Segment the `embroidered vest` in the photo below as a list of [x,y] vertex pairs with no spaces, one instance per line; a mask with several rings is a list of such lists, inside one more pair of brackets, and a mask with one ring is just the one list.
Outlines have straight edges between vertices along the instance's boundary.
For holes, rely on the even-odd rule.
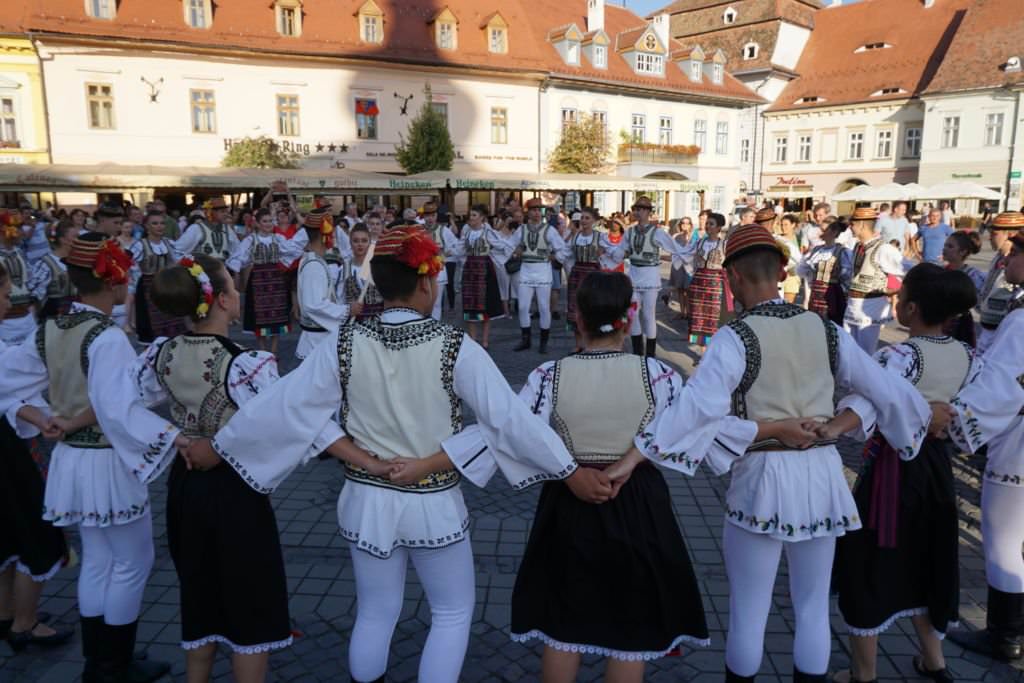
[[911,337],[904,344],[912,349],[914,356],[912,367],[914,373],[909,379],[926,401],[947,403],[957,394],[964,384],[970,371],[973,352],[970,347],[950,337]]
[[660,249],[654,241],[656,227],[652,225],[642,226],[634,224],[629,232],[629,259],[630,265],[640,267],[651,267],[660,265]]
[[[466,243],[466,252],[467,256],[484,256],[489,255],[491,247],[489,242],[486,237],[485,230],[475,231],[468,229],[465,237]],[[469,236],[479,232],[479,236],[475,241],[471,240]]]
[[792,304],[769,303],[758,306],[730,322],[729,326],[737,333],[746,351],[746,367],[740,383],[733,395],[733,414],[744,419],[755,420],[777,420],[798,417],[831,417],[834,413],[835,372],[837,368],[838,333],[834,325],[814,313]]
[[574,258],[576,263],[596,263],[599,261],[600,237],[597,232],[593,232],[591,236],[591,240],[589,244],[583,244],[579,241],[583,233],[576,233],[573,238],[572,247]]
[[[464,336],[463,330],[426,318],[389,326],[376,316],[361,320],[350,320],[342,326],[338,336],[339,377],[344,400],[339,423],[359,446],[384,459],[403,457],[425,458],[438,451],[442,441],[463,429],[460,401],[454,390],[454,367]],[[411,486],[399,486],[354,467],[347,467],[347,477],[357,482],[396,490],[423,493],[445,490],[457,485],[461,475],[455,469],[433,474]]]
[[[277,240],[272,238],[270,244],[264,244],[258,238],[254,238],[249,249],[253,265],[276,264],[280,261],[280,248]],[[324,260],[329,263],[328,256],[337,249],[327,250],[324,256]]]
[[141,239],[140,243],[143,253],[139,265],[140,270],[143,275],[154,275],[161,270],[165,269],[171,264],[172,258],[169,251],[163,254],[157,254],[154,250],[148,239]]
[[193,255],[203,254],[224,260],[230,257],[230,243],[228,237],[228,228],[221,225],[211,226],[203,220],[199,220],[195,224],[202,232],[202,237],[193,251]]
[[823,253],[828,252],[829,256],[818,261],[815,265],[815,281],[832,284],[840,282],[841,269],[839,266],[839,253],[842,248],[839,244],[828,247],[827,245],[816,248],[816,252]]
[[[303,277],[323,277],[326,283],[327,292],[331,302],[337,302],[336,290],[330,275],[330,271],[326,261],[313,252],[306,252],[303,256],[298,269],[298,287],[302,287]],[[300,327],[304,330],[314,332],[326,332],[327,330],[323,328],[304,311],[300,311]]]
[[980,321],[983,326],[990,329],[997,327],[1009,311],[1009,307],[1020,287],[1007,282],[1005,276],[1005,257],[997,257],[993,264],[979,297],[979,305]]
[[638,356],[619,353],[593,354],[584,353],[558,361],[553,368],[551,424],[574,457],[581,463],[612,464],[631,448],[633,439],[654,418],[655,404],[646,359]]
[[[345,263],[344,280],[344,301],[350,304],[359,300],[364,284],[360,282],[358,275],[359,268],[355,266],[354,260]],[[378,307],[383,304],[383,298],[377,289],[372,283],[368,283],[366,294],[363,298],[364,308],[371,307]]]
[[522,261],[525,263],[544,263],[548,262],[550,251],[547,241],[547,226],[541,225],[538,230],[534,230],[527,224],[520,227],[522,234]]
[[43,262],[50,271],[50,281],[47,290],[47,299],[54,299],[69,298],[75,296],[76,292],[74,287],[71,283],[67,271],[52,253],[48,253],[43,258]]
[[433,228],[424,228],[428,233],[432,239],[443,251],[445,246],[443,232],[446,226],[437,222]]
[[701,269],[718,270],[722,269],[725,257],[725,241],[721,239],[717,240],[715,246],[709,251],[705,251],[705,244],[713,241],[706,237],[700,239],[696,247],[695,262],[695,271]]
[[[49,400],[54,414],[71,418],[87,410],[91,406],[88,391],[89,347],[96,338],[106,330],[117,325],[109,317],[94,311],[80,311],[46,321],[41,325],[36,337],[37,350],[47,369],[49,377]],[[65,436],[65,444],[79,448],[111,448],[110,444],[99,425],[95,424]]]
[[228,392],[228,375],[232,362],[243,350],[229,341],[216,336],[198,335],[181,335],[163,343],[156,357],[155,370],[159,383],[169,395],[171,419],[187,436],[194,438],[208,438],[214,436],[239,409]]
[[7,273],[11,283],[10,300],[11,307],[31,305],[34,297],[28,288],[30,269],[28,262],[18,249],[10,250],[0,250],[0,259]]
[[866,245],[862,243],[858,244],[855,250],[854,273],[851,283],[851,291],[863,293],[871,293],[884,292],[887,288],[887,276],[879,264],[878,259],[884,243],[880,237],[876,237]]

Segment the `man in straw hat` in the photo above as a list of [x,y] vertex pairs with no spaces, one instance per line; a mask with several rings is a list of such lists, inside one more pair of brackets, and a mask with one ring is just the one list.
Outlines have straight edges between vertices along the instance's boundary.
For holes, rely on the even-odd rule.
[[875,352],[882,325],[892,320],[892,308],[889,296],[899,290],[899,285],[890,282],[890,278],[902,278],[904,271],[901,254],[898,248],[883,240],[876,230],[877,211],[869,207],[860,207],[855,210],[851,217],[853,236],[859,241],[854,250],[854,263],[848,304],[844,319],[844,327],[867,353],[871,354]]
[[328,208],[311,210],[304,218],[304,229],[307,239],[306,250],[299,262],[298,271],[297,297],[299,305],[301,334],[295,352],[296,358],[303,359],[349,315],[349,307],[338,300],[334,278],[325,256],[329,248],[327,242],[333,239],[335,229],[328,219]]
[[771,232],[758,224],[734,228],[727,243],[724,263],[732,291],[746,312],[718,330],[710,342],[698,372],[691,377],[676,403],[635,438],[635,449],[605,472],[615,483],[629,474],[629,468],[646,457],[657,464],[691,473],[703,459],[719,474],[732,471],[727,495],[723,545],[730,590],[725,682],[752,682],[762,663],[764,638],[780,556],[784,550],[789,568],[791,598],[797,618],[793,653],[794,683],[825,682],[830,655],[829,590],[836,538],[862,525],[832,435],[817,433],[835,414],[833,398],[836,391],[859,393],[876,408],[879,427],[893,445],[916,454],[934,414],[936,429],[948,424],[949,406],[930,407],[910,384],[887,373],[835,324],[778,297],[778,284],[785,276],[785,255]]
[[178,258],[196,254],[204,254],[224,261],[228,259],[237,247],[239,240],[232,226],[228,224],[230,220],[230,209],[222,197],[214,197],[203,204],[204,215],[197,218],[173,244]]
[[981,495],[981,521],[988,589],[986,628],[979,631],[950,631],[949,639],[965,648],[1002,660],[1021,660],[1024,637],[1024,563],[1021,556],[1021,545],[1024,540],[1024,379],[1024,292],[1020,289],[1024,282],[1024,232],[1010,232],[1008,223],[1023,224],[1021,214],[1010,216],[1000,213],[1000,245],[1010,245],[1005,254],[1001,254],[1000,278],[1017,290],[1002,311],[1002,320],[992,335],[981,372],[964,386],[952,402],[955,412],[949,433],[958,446],[974,454],[987,445],[987,457]]
[[1002,212],[993,220],[990,233],[990,244],[996,253],[991,261],[986,280],[979,294],[980,327],[977,339],[977,353],[984,354],[992,342],[997,328],[1006,313],[1010,301],[1021,288],[1020,284],[1013,284],[1007,281],[1005,273],[1006,264],[1013,245],[1010,238],[1018,231],[1024,229],[1024,215],[1020,212]]
[[[577,467],[560,438],[518,399],[488,354],[462,330],[429,318],[438,290],[435,277],[444,264],[439,249],[421,228],[401,227],[380,236],[371,264],[373,278],[385,299],[384,313],[364,320],[351,319],[309,355],[299,367],[243,407],[211,442],[200,440],[189,454],[203,462],[218,455],[240,461],[257,486],[270,491],[322,444],[313,443],[340,410],[342,433],[326,450],[346,463],[346,480],[337,507],[341,534],[349,543],[356,581],[357,614],[348,651],[351,680],[361,682],[384,680],[389,647],[400,614],[409,562],[424,588],[432,614],[430,631],[420,659],[418,679],[432,683],[457,683],[470,636],[475,601],[474,568],[468,533],[470,519],[458,484],[463,475],[482,487],[499,468],[516,489],[535,481],[563,479],[580,495],[610,486],[601,471]],[[469,406],[478,422],[464,431],[461,405]]]
[[[421,216],[423,224],[423,228],[430,236],[439,249],[446,260],[458,251],[458,241],[451,229],[446,225],[438,223],[438,208],[436,202],[428,201],[421,208]],[[432,310],[432,317],[436,320],[441,320],[445,293],[449,285],[449,275],[447,266],[438,273],[437,281],[439,294]]]
[[660,258],[662,249],[679,258],[686,253],[686,247],[673,239],[662,229],[650,221],[654,205],[648,197],[642,196],[637,198],[632,207],[636,223],[629,228],[620,244],[611,252],[611,259],[618,262],[628,258],[630,276],[634,289],[634,300],[640,309],[631,322],[630,332],[633,352],[638,355],[655,356],[656,348],[657,325],[655,315],[658,295],[662,286],[660,271]]

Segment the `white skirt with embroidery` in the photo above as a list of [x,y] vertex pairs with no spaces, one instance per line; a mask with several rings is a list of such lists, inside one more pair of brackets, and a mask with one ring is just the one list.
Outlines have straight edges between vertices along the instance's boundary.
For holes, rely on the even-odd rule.
[[1024,422],[1024,416],[1018,416],[1004,432],[993,438],[989,442],[984,474],[985,480],[995,484],[1014,486],[1024,486]]
[[421,548],[441,548],[468,538],[469,517],[461,491],[458,486],[441,491],[426,493],[403,492],[347,479],[339,497],[337,510],[340,530],[343,537],[359,549],[381,558],[388,558],[396,547]]
[[769,451],[748,453],[732,466],[732,480],[727,495],[726,520],[752,533],[766,534],[784,541],[800,541],[818,537],[841,536],[850,531],[861,528],[861,521],[849,486],[843,474],[841,459],[834,445],[799,451]]
[[148,490],[115,453],[113,449],[84,449],[58,443],[52,453],[45,489],[43,518],[58,526],[76,525],[104,527],[130,523],[144,515],[149,507]]

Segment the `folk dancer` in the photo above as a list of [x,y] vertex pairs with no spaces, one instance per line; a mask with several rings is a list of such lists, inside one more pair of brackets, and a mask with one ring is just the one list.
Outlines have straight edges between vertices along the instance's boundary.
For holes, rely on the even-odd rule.
[[307,245],[298,267],[298,298],[300,313],[300,325],[302,332],[294,354],[301,360],[311,353],[318,344],[330,335],[349,314],[349,307],[338,301],[336,280],[332,279],[330,268],[324,258],[328,248],[323,239],[325,229],[328,239],[333,235],[333,228],[324,221],[326,210],[314,210],[304,216],[304,228],[307,233]]
[[842,325],[847,305],[847,296],[853,272],[853,253],[837,242],[838,237],[849,228],[845,222],[837,220],[827,225],[820,234],[821,243],[811,248],[803,257],[797,267],[797,274],[804,280],[809,296],[807,308],[838,325]]
[[[420,228],[394,228],[379,238],[372,261],[372,275],[386,301],[384,314],[363,320],[351,319],[328,341],[317,346],[300,367],[247,403],[209,443],[200,441],[190,453],[200,462],[222,458],[244,468],[254,486],[269,493],[319,446],[313,443],[340,408],[343,436],[326,450],[346,462],[347,480],[338,502],[339,527],[350,546],[356,580],[357,614],[348,650],[350,675],[355,682],[384,680],[391,638],[401,612],[408,564],[412,562],[428,598],[432,615],[430,631],[420,660],[419,680],[435,683],[457,682],[469,638],[475,599],[475,580],[467,511],[458,484],[463,475],[482,487],[499,467],[515,487],[570,475],[583,493],[598,489],[597,476],[580,471],[553,430],[540,423],[514,395],[490,357],[462,331],[429,318],[437,293],[435,276],[444,263],[436,246]],[[463,431],[461,402],[474,411],[478,424]],[[268,425],[265,415],[282,416],[281,424]]]
[[236,251],[239,241],[238,237],[230,223],[230,208],[222,197],[214,197],[203,204],[203,215],[196,217],[195,222],[189,225],[179,239],[173,243],[178,260],[184,256],[203,254],[225,261]]
[[[958,512],[952,461],[955,451],[949,438],[927,438],[917,455],[895,451],[881,434],[872,435],[873,409],[866,403],[832,422],[829,437],[855,429],[859,440],[866,440],[863,467],[854,490],[859,516],[867,525],[838,539],[834,574],[839,596],[839,609],[849,629],[853,664],[848,681],[876,681],[877,639],[901,617],[911,617],[920,642],[921,655],[913,659],[914,668],[922,678],[950,681],[940,643],[950,625],[958,620],[959,589],[958,538]],[[909,381],[927,402],[949,403],[972,374],[974,349],[942,333],[945,325],[976,304],[976,289],[966,274],[923,262],[906,273],[895,310],[900,324],[910,328],[909,340],[883,348],[874,355],[885,371]],[[840,402],[840,411],[862,399],[851,395]],[[853,418],[849,426],[837,425],[847,417]]]
[[[512,595],[512,639],[520,643],[537,639],[543,643],[542,678],[550,682],[576,680],[582,652],[607,657],[606,679],[625,683],[642,681],[645,662],[663,657],[681,645],[705,647],[710,643],[699,589],[681,532],[674,520],[670,493],[661,473],[655,467],[639,467],[614,493],[610,487],[590,498],[559,482],[545,483]],[[552,424],[580,466],[599,472],[614,464],[631,448],[634,437],[675,402],[682,390],[682,379],[659,360],[621,353],[633,311],[631,282],[624,274],[591,272],[579,286],[576,313],[586,349],[562,360],[544,363],[530,374],[519,398],[547,424]],[[620,582],[632,588],[594,600],[595,590]]]
[[20,226],[21,214],[0,210],[0,230],[4,231],[0,237],[0,262],[7,274],[10,285],[10,305],[0,322],[0,341],[9,344],[18,344],[31,335],[36,326],[35,310],[38,304],[45,299],[46,285],[44,270],[31,267],[21,248],[23,236]]
[[1020,212],[1002,212],[993,220],[990,232],[990,243],[996,253],[991,261],[986,280],[980,292],[978,309],[980,318],[977,340],[977,353],[984,356],[993,340],[1001,320],[1005,317],[1009,303],[1020,292],[1021,285],[1008,283],[1005,276],[1005,268],[1012,246],[1010,239],[1016,231],[1024,229],[1024,215]]
[[597,209],[587,207],[582,210],[579,222],[581,228],[570,236],[565,255],[564,264],[569,275],[567,281],[567,324],[574,333],[577,351],[582,350],[583,339],[578,321],[576,296],[581,284],[591,272],[601,272],[601,258],[605,252],[613,250],[615,246],[608,241],[607,234],[596,231],[596,227],[601,218]]
[[68,314],[71,304],[78,298],[67,272],[67,267],[63,260],[70,254],[71,244],[80,231],[71,221],[60,221],[54,229],[52,249],[37,263],[36,268],[45,268],[45,274],[40,277],[47,282],[45,298],[39,316],[42,320]]
[[[949,236],[944,244],[942,257],[947,269],[961,271],[969,277],[975,288],[976,295],[982,291],[987,280],[986,273],[966,262],[969,257],[980,252],[981,246],[981,237],[977,232],[969,231],[956,231]],[[949,322],[945,330],[946,334],[973,347],[977,344],[977,334],[976,325],[972,313],[969,309]]]
[[[944,427],[949,413],[931,409],[910,384],[885,372],[833,323],[778,298],[777,285],[785,276],[785,258],[773,235],[759,225],[737,228],[729,238],[724,264],[734,292],[745,313],[716,332],[699,367],[684,387],[691,397],[676,404],[634,439],[638,452],[626,454],[624,466],[646,457],[664,466],[687,471],[705,459],[716,473],[733,473],[727,495],[723,544],[730,589],[730,616],[726,646],[726,682],[753,681],[763,658],[763,641],[780,554],[785,550],[789,564],[790,590],[797,619],[794,646],[794,682],[824,681],[830,652],[829,587],[836,538],[862,526],[833,441],[817,436],[814,425],[834,416],[833,397],[837,388],[859,392],[875,406],[881,430],[894,447],[916,454],[932,420],[936,429]],[[718,433],[695,448],[678,446],[692,439],[693,425],[719,424]],[[617,481],[620,471],[609,470],[608,477]]]
[[442,320],[443,306],[445,294],[449,287],[451,274],[449,273],[448,260],[458,250],[457,239],[451,229],[446,225],[438,222],[438,208],[436,202],[428,201],[421,208],[422,226],[428,233],[441,250],[446,262],[445,269],[438,274],[439,295],[432,312],[432,317],[436,320]]
[[726,240],[720,235],[726,221],[721,213],[711,213],[705,220],[705,236],[687,248],[684,260],[690,267],[692,275],[689,291],[689,316],[688,331],[689,343],[698,346],[698,353],[702,353],[711,338],[717,331],[721,323],[728,320],[733,309],[733,302],[723,266],[725,256]]
[[532,198],[526,202],[527,220],[507,239],[508,249],[519,254],[522,260],[517,291],[518,313],[522,340],[512,349],[517,352],[530,349],[532,340],[531,305],[535,296],[539,313],[540,333],[539,354],[547,353],[552,318],[551,298],[553,271],[551,256],[561,260],[565,258],[566,245],[556,228],[545,223],[543,218],[544,206],[540,198]]
[[[476,205],[470,210],[468,222],[462,229],[457,253],[463,261],[461,288],[463,315],[471,338],[479,341],[485,350],[489,348],[490,320],[501,319],[505,314],[496,273],[498,268],[503,268],[512,251],[504,238],[486,222],[487,210],[484,205]],[[482,335],[478,332],[477,325],[482,326]]]
[[[958,446],[974,454],[987,444],[987,459],[982,481],[981,504],[981,522],[988,588],[986,627],[979,631],[950,631],[949,639],[965,648],[1003,661],[1021,659],[1024,636],[1024,563],[1019,546],[1024,540],[1024,422],[1024,296],[1019,291],[1005,308],[1004,314],[985,354],[980,372],[958,394],[952,402],[955,413],[949,431]],[[1004,220],[1002,230],[1011,248],[1002,265],[1002,276],[1007,286],[1020,287],[1024,282],[1024,231],[1006,237]]]
[[[116,239],[122,232],[123,224],[125,220],[125,214],[123,206],[119,202],[109,201],[100,205],[97,209],[94,216],[95,220],[94,231],[103,235],[109,239]],[[129,322],[130,310],[127,302],[133,297],[130,290],[125,300],[115,304],[112,310],[111,317],[117,325],[129,332],[133,331]]]
[[184,318],[167,315],[154,304],[151,294],[152,283],[157,273],[175,264],[175,260],[170,242],[162,237],[166,225],[162,214],[152,211],[146,217],[144,223],[147,235],[135,241],[129,251],[137,267],[133,272],[133,281],[135,309],[135,328],[140,342],[148,344],[161,336],[176,336],[187,331]]
[[[134,397],[129,370],[136,356],[128,338],[110,317],[115,302],[124,300],[131,258],[113,241],[100,234],[86,234],[75,240],[67,260],[69,274],[81,298],[68,315],[44,322],[29,340],[0,357],[0,396],[35,395],[47,388],[51,413],[72,419],[92,410],[97,424],[70,430],[53,450],[46,484],[43,517],[58,527],[78,525],[83,549],[78,587],[85,680],[154,681],[171,668],[164,662],[134,660],[138,619],[145,587],[155,557],[147,485],[161,474],[178,449],[189,445],[177,428],[149,411]],[[27,407],[18,410],[19,421],[26,418]]]
[[349,231],[352,252],[349,259],[345,261],[340,277],[338,300],[347,307],[348,315],[359,318],[378,316],[383,310],[383,299],[372,281],[369,267],[371,238],[369,230],[365,224],[357,224]]
[[892,320],[892,309],[889,296],[895,293],[890,276],[898,280],[904,273],[902,258],[899,249],[881,238],[876,231],[877,210],[867,207],[856,208],[851,217],[851,225],[854,237],[859,241],[854,249],[853,268],[848,303],[844,319],[844,328],[867,354],[875,353],[882,325]]

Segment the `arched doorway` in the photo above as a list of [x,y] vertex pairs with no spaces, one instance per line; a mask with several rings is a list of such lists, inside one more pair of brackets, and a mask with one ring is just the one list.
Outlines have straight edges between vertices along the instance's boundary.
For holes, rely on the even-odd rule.
[[[832,194],[834,196],[852,189],[856,187],[868,185],[868,183],[859,178],[848,178],[838,184]],[[833,203],[832,213],[837,216],[848,215],[852,213],[858,202],[854,201],[841,201]]]
[[[654,214],[659,217],[666,223],[687,214],[689,192],[645,192],[639,193],[650,197],[655,207]],[[689,179],[686,175],[671,171],[660,171],[654,173],[646,174],[644,178],[685,181]]]

